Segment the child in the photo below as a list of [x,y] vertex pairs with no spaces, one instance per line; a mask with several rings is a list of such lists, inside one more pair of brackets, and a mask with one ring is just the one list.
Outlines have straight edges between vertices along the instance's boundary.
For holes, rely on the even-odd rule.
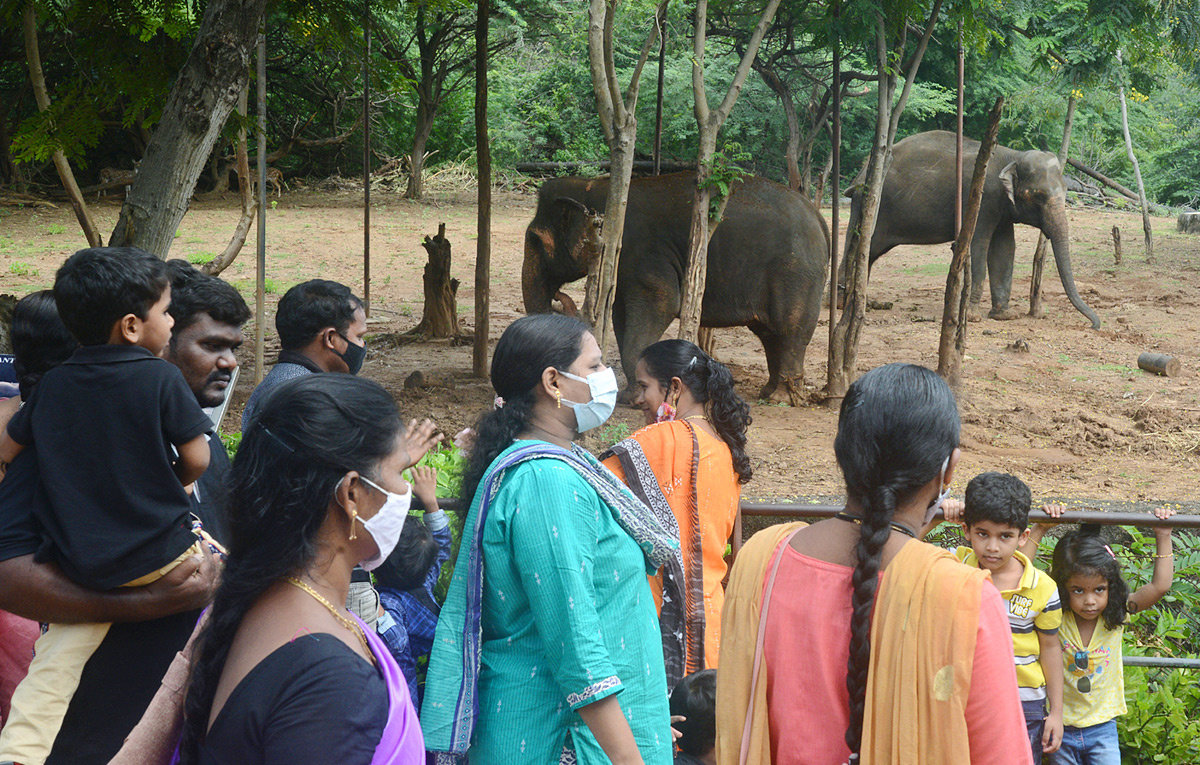
[[715,717],[716,707],[716,669],[708,669],[695,672],[684,677],[673,690],[670,697],[670,711],[674,728],[680,734],[675,742],[679,751],[674,759],[675,765],[716,765],[715,745],[716,725]]
[[[53,292],[62,320],[83,346],[61,365],[48,372],[0,437],[0,461],[9,462],[26,446],[35,445],[43,488],[32,510],[43,537],[43,553],[52,556],[68,576],[92,590],[144,585],[156,580],[190,556],[202,554],[192,523],[190,499],[185,488],[206,470],[210,454],[205,435],[212,427],[177,367],[159,358],[171,338],[169,278],[165,262],[135,248],[94,248],[78,251],[58,271]],[[0,761],[39,763],[46,759],[86,663],[107,634],[109,624],[50,624],[36,644],[36,655],[28,674],[14,693],[10,717],[0,737]]]
[[1063,675],[1059,660],[1058,632],[1062,618],[1061,602],[1055,582],[1034,566],[1017,548],[1029,538],[1028,517],[1032,496],[1027,485],[1013,475],[990,472],[978,475],[968,483],[965,506],[949,500],[943,504],[946,519],[951,522],[962,521],[970,547],[958,547],[955,555],[965,563],[991,572],[993,581],[1007,605],[1020,695],[1035,765],[1042,761],[1042,755],[1057,751],[1062,740],[1063,722]]
[[[1060,633],[1062,659],[1067,680],[1064,692],[1065,725],[1062,747],[1056,757],[1056,765],[1118,765],[1121,761],[1115,717],[1126,712],[1122,665],[1122,634],[1126,614],[1139,612],[1157,603],[1170,588],[1174,572],[1171,531],[1168,527],[1155,527],[1156,551],[1152,581],[1130,595],[1115,555],[1099,534],[1098,526],[1085,524],[1061,538],[1054,549],[1052,570],[1064,602],[1068,604]],[[1154,513],[1162,520],[1175,513],[1168,508],[1161,508]]]
[[448,516],[438,508],[436,496],[436,469],[425,466],[414,466],[412,470],[413,493],[424,505],[423,523],[406,522],[395,550],[374,573],[383,613],[376,627],[405,675],[414,705],[420,707],[424,670],[428,663],[440,608],[432,595],[443,565],[450,557],[451,538]]

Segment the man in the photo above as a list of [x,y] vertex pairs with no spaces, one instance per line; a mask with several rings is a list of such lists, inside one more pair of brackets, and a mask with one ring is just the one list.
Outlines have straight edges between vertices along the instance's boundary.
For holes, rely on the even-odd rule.
[[[65,576],[55,564],[34,561],[40,540],[32,525],[29,503],[13,503],[0,509],[0,609],[42,622],[114,622],[112,628],[85,668],[47,763],[107,763],[142,715],[175,653],[182,648],[195,625],[199,610],[210,601],[219,572],[210,555],[185,562],[151,586],[98,592],[83,588]],[[200,274],[183,261],[171,261],[172,313],[175,323],[166,357],[178,366],[202,407],[221,403],[236,361],[233,353],[242,342],[241,327],[251,314],[238,292],[220,279]],[[196,516],[219,541],[226,528],[219,503],[221,478],[228,470],[228,462],[218,437],[209,442],[214,458],[192,493]]]
[[327,280],[315,279],[294,285],[277,304],[276,325],[282,348],[276,364],[251,395],[243,412],[242,427],[244,432],[252,421],[254,412],[268,393],[284,381],[312,373],[333,372],[357,374],[365,357],[366,314],[362,301],[343,284]]

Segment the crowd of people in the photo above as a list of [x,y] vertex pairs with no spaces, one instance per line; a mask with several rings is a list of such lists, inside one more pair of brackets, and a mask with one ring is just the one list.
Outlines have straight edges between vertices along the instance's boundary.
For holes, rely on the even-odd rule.
[[[364,304],[345,285],[317,279],[292,287],[277,305],[280,358],[246,403],[238,454],[231,464],[209,412],[227,398],[249,309],[230,284],[132,248],[89,248],[65,261],[51,290],[30,294],[15,307],[12,332],[18,392],[0,410],[0,763],[457,763],[1041,763],[1120,763],[1115,718],[1125,712],[1120,649],[1126,615],[1155,605],[1174,576],[1170,531],[1157,529],[1153,581],[1131,594],[1106,538],[1086,524],[1057,540],[1049,572],[1034,565],[1046,528],[1029,522],[1031,491],[1017,476],[987,472],[970,480],[963,502],[948,497],[960,456],[958,406],[946,383],[924,367],[894,363],[863,374],[842,401],[834,450],[846,487],[846,508],[828,521],[775,525],[755,534],[728,565],[742,490],[753,474],[746,448],[750,411],[727,368],[690,342],[666,339],[643,350],[630,384],[646,425],[596,457],[577,442],[613,415],[620,384],[586,324],[551,313],[513,321],[495,345],[490,370],[496,399],[474,425],[461,495],[468,503],[457,548],[437,496],[437,471],[416,463],[443,437],[431,421],[403,420],[391,393],[358,374],[367,354]],[[962,527],[967,544],[952,552],[923,542],[939,514]],[[444,598],[434,589],[444,564],[455,564]]]

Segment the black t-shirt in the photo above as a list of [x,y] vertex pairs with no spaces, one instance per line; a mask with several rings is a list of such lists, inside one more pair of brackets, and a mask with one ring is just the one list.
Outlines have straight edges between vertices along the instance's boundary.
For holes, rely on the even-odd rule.
[[4,480],[0,481],[0,561],[37,553],[40,542],[32,511],[36,496],[41,489],[38,478],[36,447],[29,446],[9,465]]
[[377,670],[330,633],[307,634],[275,650],[258,664],[235,687],[213,723],[200,749],[200,763],[288,763],[292,765],[370,763],[380,740],[388,714],[387,687]]
[[93,589],[111,589],[165,566],[195,542],[187,519],[194,506],[173,471],[171,445],[181,445],[210,430],[211,422],[202,411],[178,368],[138,346],[101,345],[80,347],[65,363],[47,373],[8,426],[9,435],[21,445],[37,444],[39,470],[46,493],[34,502],[34,513],[44,536],[65,573],[77,582]]
[[215,433],[209,438],[210,458],[209,465],[204,474],[197,480],[192,496],[194,511],[201,520],[205,530],[224,545],[228,545],[228,524],[226,519],[231,463],[220,437]]

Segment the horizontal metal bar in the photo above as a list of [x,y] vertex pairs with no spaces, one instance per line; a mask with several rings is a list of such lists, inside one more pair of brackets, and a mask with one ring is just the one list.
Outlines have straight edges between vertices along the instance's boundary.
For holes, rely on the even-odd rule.
[[1200,659],[1194,658],[1145,657],[1141,656],[1123,656],[1123,666],[1176,668],[1189,669],[1200,669]]
[[[1147,513],[1098,511],[1069,509],[1061,518],[1052,518],[1041,510],[1030,510],[1029,517],[1030,522],[1057,524],[1066,523],[1090,523],[1146,527],[1200,528],[1200,515],[1176,515],[1166,519],[1159,519]],[[828,518],[845,508],[843,506],[800,503],[789,503],[743,500],[740,505],[743,516],[802,518]],[[943,516],[939,513],[936,517],[941,520]]]

